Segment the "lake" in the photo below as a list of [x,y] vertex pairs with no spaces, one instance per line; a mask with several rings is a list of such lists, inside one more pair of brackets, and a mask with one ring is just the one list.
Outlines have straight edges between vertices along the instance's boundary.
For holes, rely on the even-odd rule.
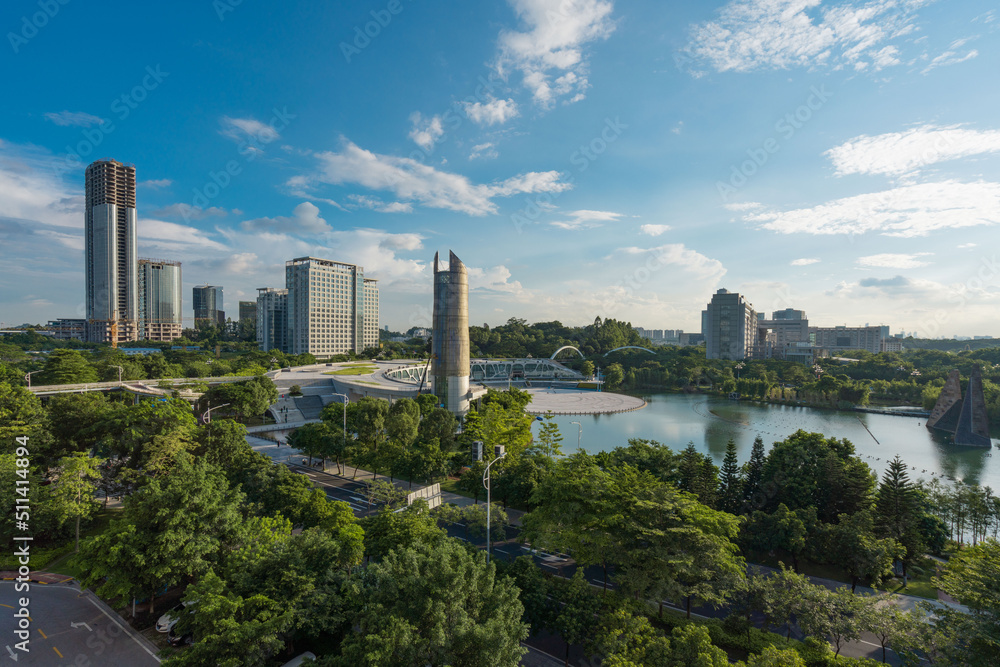
[[697,394],[670,394],[643,395],[648,404],[645,408],[631,412],[606,415],[554,416],[563,436],[562,448],[565,454],[575,450],[580,429],[573,421],[580,422],[582,429],[581,446],[586,452],[595,453],[626,445],[629,438],[652,439],[680,452],[691,441],[698,450],[713,457],[717,465],[721,466],[729,439],[734,440],[741,464],[748,459],[754,438],[761,434],[767,447],[800,429],[852,441],[857,455],[880,476],[896,453],[911,467],[910,480],[930,480],[940,475],[1000,490],[1000,451],[975,448],[957,447],[946,442],[944,437],[925,428],[925,418],[873,414],[735,401]]

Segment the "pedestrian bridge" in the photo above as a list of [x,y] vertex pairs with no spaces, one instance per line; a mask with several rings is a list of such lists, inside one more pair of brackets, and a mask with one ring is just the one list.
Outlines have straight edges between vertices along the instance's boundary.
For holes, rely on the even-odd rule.
[[[562,380],[579,381],[585,379],[582,374],[567,367],[560,363],[550,359],[520,358],[522,359],[473,359],[470,363],[470,380],[476,382],[505,382],[513,380],[534,380],[545,381]],[[383,377],[399,382],[419,384],[424,377],[426,365],[395,368],[383,372]]]

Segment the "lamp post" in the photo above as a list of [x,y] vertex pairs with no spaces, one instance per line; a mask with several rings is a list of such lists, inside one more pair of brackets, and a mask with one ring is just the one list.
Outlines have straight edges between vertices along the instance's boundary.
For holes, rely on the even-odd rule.
[[[343,397],[342,403],[343,407],[343,446],[346,451],[346,406],[350,400],[346,394],[334,393],[331,395]],[[338,474],[342,474],[340,471],[339,456],[338,459]]]
[[582,425],[580,422],[576,421],[572,421],[571,424],[575,424],[578,425],[578,449],[580,449],[582,437]]
[[487,536],[487,564],[490,559],[491,537],[491,498],[490,469],[493,464],[506,456],[506,450],[501,446],[496,446],[499,451],[499,455],[487,464],[483,478],[483,484],[487,491],[487,524],[486,528]]
[[42,372],[41,370],[38,370],[26,373],[24,377],[27,383],[27,386],[30,390],[31,386],[31,378],[30,376],[35,373]]
[[224,404],[208,408],[203,415],[206,424],[210,424],[211,420],[211,414],[210,416],[211,411],[220,408],[228,406],[232,404]]
[[110,367],[114,367],[118,369],[118,382],[120,386],[122,383],[123,368],[122,366],[114,365],[110,365]]
[[737,370],[737,380],[739,380],[740,376],[740,371],[745,367],[745,363],[742,361],[735,365],[735,369]]

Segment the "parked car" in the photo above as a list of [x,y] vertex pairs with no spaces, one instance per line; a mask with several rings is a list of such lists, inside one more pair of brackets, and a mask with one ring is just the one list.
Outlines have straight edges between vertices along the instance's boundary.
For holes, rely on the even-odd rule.
[[177,647],[190,645],[194,643],[193,634],[189,632],[179,636],[175,631],[175,628],[171,628],[168,634],[167,641],[170,646]]
[[178,621],[182,612],[188,607],[192,606],[195,602],[182,602],[162,615],[157,621],[156,626],[156,630],[161,633],[167,633],[171,631]]

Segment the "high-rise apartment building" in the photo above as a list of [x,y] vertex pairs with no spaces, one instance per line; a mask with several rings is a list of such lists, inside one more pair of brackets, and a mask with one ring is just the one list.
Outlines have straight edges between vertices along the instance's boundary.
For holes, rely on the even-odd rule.
[[757,314],[750,303],[741,295],[724,289],[719,289],[703,313],[703,331],[706,341],[706,355],[708,359],[717,359],[740,360],[752,357],[757,355],[757,339],[758,319]]
[[114,344],[138,340],[138,311],[136,209],[136,175],[134,166],[107,159],[96,161],[88,166],[85,173],[85,242],[87,339],[92,342],[110,342]]
[[282,352],[288,352],[287,337],[287,319],[288,289],[258,288],[258,295],[255,319],[256,323],[257,341],[261,350],[266,351],[276,349]]
[[287,314],[288,351],[293,354],[309,353],[323,355],[344,353],[350,350],[360,352],[369,347],[378,347],[378,294],[377,281],[365,278],[363,268],[355,265],[312,257],[302,257],[286,262]]
[[226,321],[223,305],[223,286],[200,285],[193,288],[193,301],[194,317],[196,326],[200,321],[205,321],[211,324],[225,325]]
[[809,336],[815,346],[824,348],[833,353],[845,350],[866,350],[874,354],[882,352],[882,341],[887,337],[888,327],[880,326],[851,327],[843,326],[836,326],[834,327],[809,327]]
[[182,316],[181,293],[181,262],[151,259],[139,259],[138,264],[138,279],[140,336],[148,340],[159,341],[170,341],[182,336]]

